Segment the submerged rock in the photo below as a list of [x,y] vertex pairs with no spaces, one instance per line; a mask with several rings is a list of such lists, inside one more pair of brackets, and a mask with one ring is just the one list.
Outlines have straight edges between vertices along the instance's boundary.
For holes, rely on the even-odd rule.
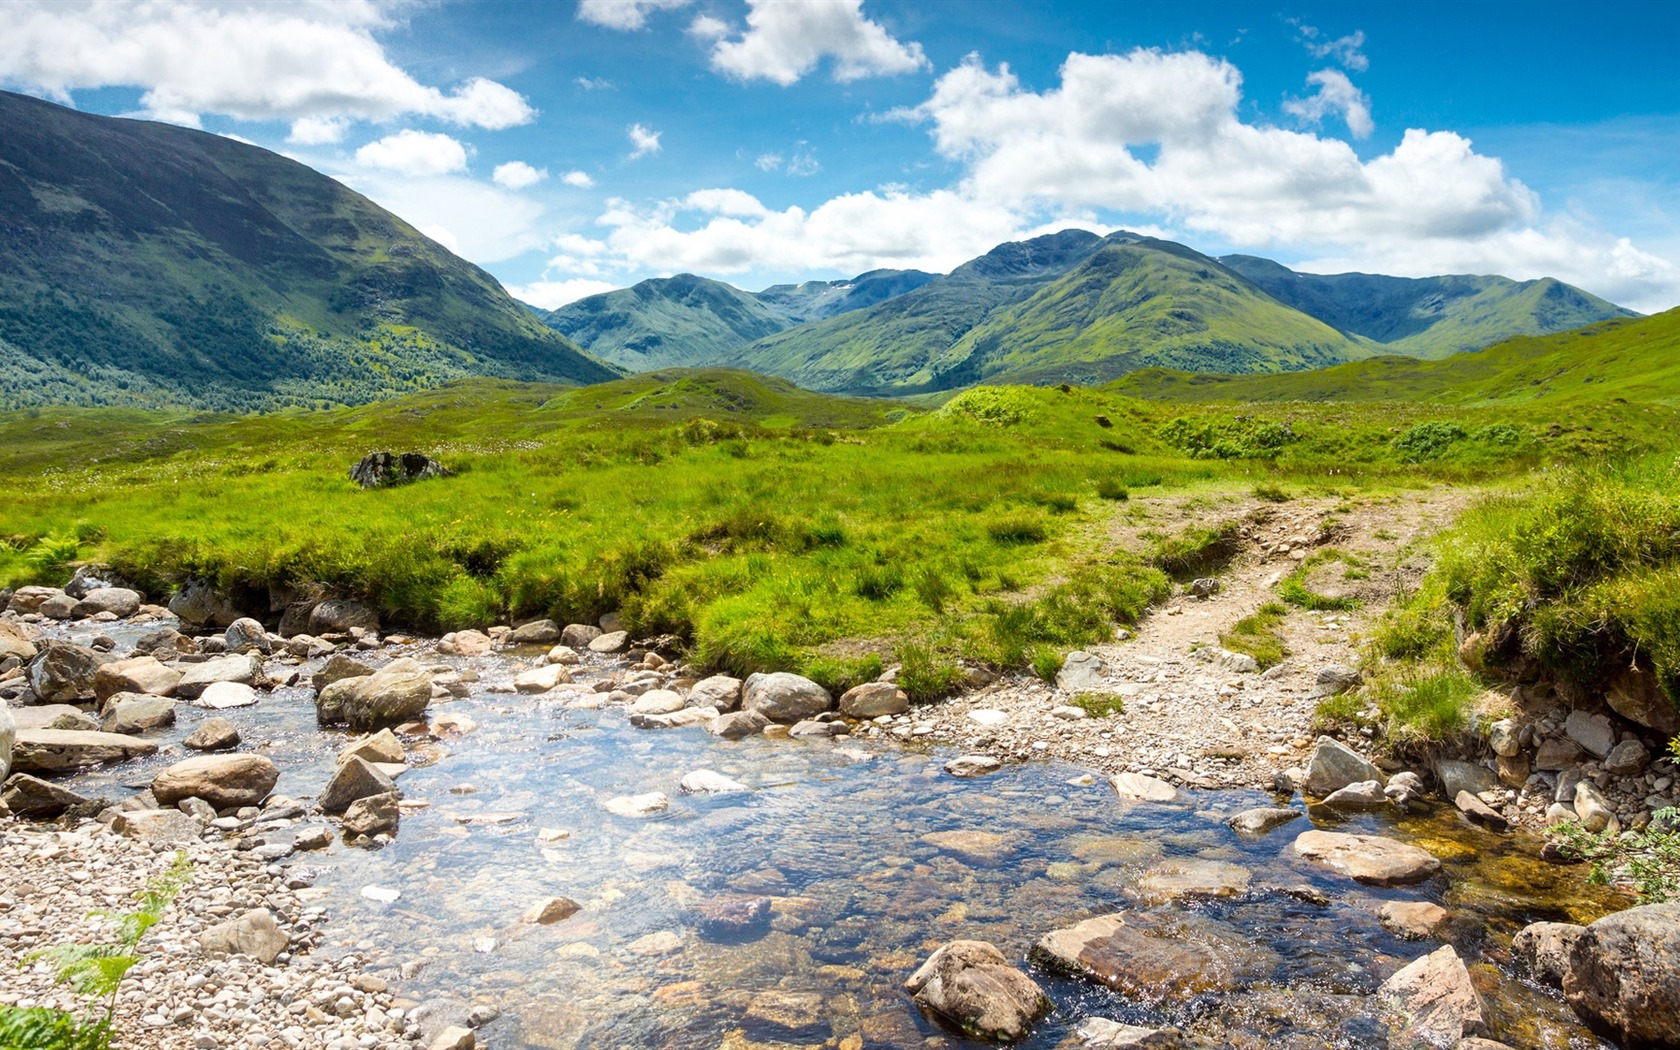
[[1261,807],[1243,811],[1226,820],[1226,824],[1234,830],[1248,834],[1260,834],[1294,821],[1304,815],[1301,811],[1292,809]]
[[971,1037],[1007,1043],[1018,1042],[1028,1035],[1034,1022],[1049,1012],[1052,1004],[1041,988],[1019,969],[1013,966],[995,946],[981,941],[961,940],[948,943],[936,950],[905,984],[917,1003],[945,1018]]
[[1043,936],[1031,951],[1033,960],[1055,971],[1089,978],[1131,998],[1152,1004],[1179,1003],[1204,993],[1238,990],[1276,967],[1279,959],[1230,925],[1196,914],[1161,911],[1121,913],[1099,916]]

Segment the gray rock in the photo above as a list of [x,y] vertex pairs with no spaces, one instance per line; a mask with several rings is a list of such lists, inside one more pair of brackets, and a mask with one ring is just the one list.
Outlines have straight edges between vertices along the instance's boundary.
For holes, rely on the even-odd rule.
[[736,740],[759,734],[771,723],[768,717],[756,711],[736,711],[723,714],[707,723],[706,728],[708,733],[729,740]]
[[273,650],[273,642],[261,623],[251,618],[243,617],[230,624],[223,635],[229,652],[237,653],[249,647],[266,654]]
[[1615,712],[1633,723],[1655,731],[1666,737],[1680,736],[1680,710],[1668,696],[1657,676],[1646,666],[1636,671],[1624,669],[1612,678],[1606,693],[1606,701]]
[[772,722],[790,725],[832,709],[834,702],[830,693],[817,683],[798,675],[785,672],[755,674],[746,679],[743,689],[742,710],[759,713]]
[[185,747],[199,751],[219,751],[229,749],[238,745],[241,738],[236,726],[226,718],[213,717],[199,724],[182,742]]
[[374,671],[372,666],[344,654],[333,654],[327,661],[311,678],[310,684],[318,692],[323,691],[328,685],[350,678],[370,676]]
[[423,716],[432,699],[432,680],[426,668],[411,658],[399,658],[370,675],[338,680],[329,685],[316,696],[317,720],[323,726],[345,721],[352,729],[363,732],[406,723]]
[[349,478],[363,489],[392,487],[429,479],[447,477],[450,473],[441,463],[418,451],[396,454],[386,451],[366,453],[349,471]]
[[1194,651],[1193,655],[1198,659],[1213,664],[1221,669],[1239,673],[1251,673],[1259,670],[1258,662],[1251,656],[1215,646],[1205,646]]
[[325,813],[342,813],[358,800],[382,794],[399,793],[395,783],[382,772],[361,758],[353,756],[339,766],[319,797],[318,804]]
[[589,642],[587,648],[592,652],[603,654],[609,654],[621,652],[627,647],[629,639],[627,632],[621,630],[603,633]]
[[167,609],[185,624],[192,627],[203,627],[212,626],[225,628],[241,617],[240,613],[226,596],[203,580],[190,580],[171,597],[167,604]]
[[45,602],[56,597],[66,597],[65,593],[62,589],[42,586],[24,586],[13,591],[6,607],[8,611],[19,614],[37,613]]
[[507,643],[513,645],[551,645],[564,640],[563,633],[558,625],[553,620],[540,619],[517,626],[507,637]]
[[1615,729],[1607,717],[1600,714],[1593,714],[1580,710],[1572,710],[1567,717],[1564,728],[1567,737],[1588,752],[1601,759],[1607,757],[1616,742]]
[[1363,680],[1362,674],[1358,669],[1342,664],[1328,664],[1318,672],[1315,679],[1315,686],[1310,696],[1315,698],[1338,695],[1358,686]]
[[984,775],[998,771],[1001,767],[1000,760],[988,755],[976,754],[962,756],[949,760],[943,767],[945,772],[955,777],[966,778]]
[[1327,736],[1320,736],[1309,759],[1304,787],[1307,794],[1323,797],[1351,784],[1372,780],[1386,784],[1386,778],[1373,764],[1343,744]]
[[1546,771],[1560,771],[1572,768],[1580,763],[1585,754],[1581,748],[1571,740],[1559,738],[1548,738],[1541,743],[1537,750],[1534,764],[1535,770]]
[[1423,806],[1424,788],[1422,778],[1412,771],[1402,771],[1389,778],[1384,794],[1401,807],[1409,810]]
[[688,707],[673,712],[658,714],[632,713],[628,718],[633,727],[645,729],[667,729],[709,724],[721,714],[714,708],[696,708]]
[[1105,688],[1103,676],[1106,666],[1102,660],[1093,654],[1081,650],[1068,653],[1056,678],[1056,687],[1063,692],[1073,694],[1092,691],[1100,691]]
[[1562,987],[1567,1002],[1590,1028],[1627,1048],[1666,1048],[1680,1046],[1680,901],[1637,907],[1612,914],[1589,925],[1571,947]]
[[1612,748],[1604,762],[1604,768],[1613,775],[1628,776],[1642,772],[1651,761],[1651,753],[1638,739],[1626,739]]
[[101,724],[101,729],[106,732],[128,735],[139,734],[174,724],[176,720],[175,702],[169,698],[148,696],[137,694],[117,694]]
[[1131,999],[1150,1005],[1180,1004],[1207,993],[1229,992],[1247,988],[1282,962],[1279,958],[1231,925],[1189,911],[1157,910],[1101,915],[1044,935],[1034,946],[1029,958],[1053,972],[1070,974],[1098,982]]
[[202,836],[203,828],[198,820],[176,808],[159,808],[122,811],[116,814],[111,823],[111,828],[119,834],[154,847],[179,848],[196,841]]
[[1293,809],[1260,807],[1243,811],[1227,819],[1226,824],[1238,832],[1249,834],[1261,834],[1289,823],[1304,815],[1299,811]]
[[72,619],[78,600],[60,592],[41,603],[38,611],[44,617],[55,620],[64,621]]
[[93,689],[96,700],[102,704],[112,696],[122,693],[145,694],[161,697],[172,696],[183,676],[182,672],[163,664],[155,657],[147,655],[112,661],[99,666],[94,674]]
[[688,702],[693,707],[713,707],[722,712],[729,712],[735,710],[740,702],[742,683],[739,679],[725,675],[716,675],[701,680],[690,689]]
[[370,836],[381,833],[394,834],[398,831],[400,812],[398,802],[402,796],[397,792],[392,791],[359,798],[349,804],[345,810],[342,820],[342,827],[347,839],[356,836]]
[[9,708],[4,702],[0,700],[0,784],[3,784],[10,775],[13,763],[13,756],[17,730],[16,722]]
[[1312,830],[1300,833],[1291,848],[1297,855],[1322,864],[1361,883],[1382,886],[1404,885],[1424,881],[1440,871],[1440,860],[1422,849],[1379,836],[1347,834]]
[[201,798],[218,809],[260,805],[273,789],[280,774],[274,763],[264,756],[248,754],[228,755],[201,755],[181,761],[160,772],[153,778],[151,788],[160,805],[173,806],[183,799],[191,797]]
[[236,654],[216,657],[199,663],[185,665],[185,670],[175,689],[176,695],[190,699],[197,698],[214,683],[229,682],[254,687],[261,679],[261,661],[256,657],[244,654]]
[[289,938],[278,926],[273,915],[266,909],[259,908],[251,910],[236,918],[207,928],[199,937],[200,946],[206,953],[239,954],[250,956],[264,965],[272,965],[289,944]]
[[962,940],[947,943],[935,951],[905,984],[918,1004],[938,1014],[973,1038],[1009,1043],[1018,1042],[1029,1034],[1033,1023],[1050,1011],[1052,1004],[1041,988],[1019,969],[1013,966],[995,946],[982,941]]
[[1195,578],[1187,588],[1187,593],[1193,597],[1200,599],[1205,599],[1213,596],[1221,591],[1222,586],[1219,580],[1215,578]]
[[1332,809],[1351,812],[1372,811],[1385,808],[1389,802],[1382,785],[1376,779],[1348,785],[1333,792],[1322,800],[1322,805]]
[[1574,800],[1574,810],[1581,823],[1588,831],[1599,832],[1614,828],[1619,831],[1619,824],[1613,808],[1591,781],[1583,780],[1576,785]]
[[559,642],[575,650],[587,648],[589,644],[604,633],[601,628],[586,624],[567,624],[561,632]]
[[4,790],[0,795],[0,803],[16,816],[37,819],[49,819],[57,817],[70,808],[88,803],[89,798],[71,790],[24,773],[19,773],[6,780]]
[[688,703],[683,696],[671,690],[663,689],[653,689],[639,696],[628,708],[630,715],[640,714],[661,715],[683,710]]
[[881,682],[870,682],[856,686],[842,695],[839,702],[839,712],[849,718],[866,719],[905,713],[909,708],[907,695],[894,684]]
[[848,735],[850,729],[844,722],[819,719],[803,719],[789,728],[788,735],[792,738],[826,738]]
[[1131,802],[1175,802],[1181,799],[1181,794],[1173,785],[1157,778],[1138,773],[1122,772],[1111,777],[1110,782],[1119,798]]
[[1498,785],[1497,774],[1479,764],[1452,759],[1441,758],[1435,762],[1434,770],[1437,781],[1441,784],[1443,795],[1450,799],[1462,792],[1476,794],[1493,789]]
[[91,591],[71,608],[71,618],[84,619],[108,612],[121,620],[132,616],[138,611],[143,599],[142,595],[130,589],[113,587]]
[[86,730],[25,729],[17,731],[12,758],[12,772],[59,774],[80,768],[152,754],[158,750],[156,743],[130,736]]
[[516,674],[512,684],[517,692],[529,695],[540,695],[551,691],[558,686],[572,682],[571,674],[563,664],[547,664]]
[[401,764],[406,760],[405,750],[401,741],[388,727],[358,739],[338,751],[337,762],[342,763],[353,757],[358,757],[370,763]]
[[714,771],[706,769],[700,769],[687,774],[680,780],[680,788],[684,794],[713,794],[745,792],[749,790],[746,785]]
[[335,599],[320,602],[311,608],[304,633],[318,636],[331,633],[349,633],[353,630],[378,631],[379,619],[376,611],[362,602]]
[[1507,758],[1516,756],[1522,749],[1521,728],[1513,719],[1503,719],[1493,723],[1489,728],[1489,744],[1495,754]]
[[63,703],[92,699],[95,695],[95,681],[98,669],[111,659],[87,647],[54,640],[40,642],[38,655],[28,668],[28,682],[41,703]]
[[1435,1047],[1454,1047],[1461,1039],[1486,1034],[1486,1011],[1466,968],[1453,947],[1448,945],[1409,964],[1382,983],[1377,994],[1391,1010],[1389,1025],[1393,1037],[1390,1045],[1407,1046],[1423,1044]]
[[1538,922],[1529,925],[1518,933],[1512,943],[1512,955],[1525,965],[1537,981],[1561,989],[1567,970],[1571,952],[1575,943],[1586,931],[1586,927],[1568,923]]
[[1509,822],[1502,814],[1495,810],[1470,791],[1462,790],[1455,795],[1454,802],[1456,808],[1472,822],[1494,830],[1505,830],[1508,826]]

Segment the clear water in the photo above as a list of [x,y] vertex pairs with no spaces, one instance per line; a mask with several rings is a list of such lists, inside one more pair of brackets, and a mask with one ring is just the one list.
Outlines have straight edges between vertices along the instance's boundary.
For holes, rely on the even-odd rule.
[[[289,863],[316,876],[336,951],[364,944],[377,964],[426,963],[398,986],[413,998],[444,995],[499,1004],[504,1014],[480,1035],[494,1047],[978,1046],[917,1010],[902,983],[937,945],[956,938],[986,939],[1020,962],[1040,935],[1096,914],[1147,909],[1260,961],[1229,990],[1190,989],[1158,1001],[1129,1000],[1096,985],[1032,970],[1057,1006],[1023,1046],[1060,1047],[1083,1017],[1191,1026],[1231,1047],[1384,1047],[1386,1042],[1371,993],[1385,976],[1441,942],[1402,940],[1379,925],[1376,911],[1386,899],[1438,901],[1457,916],[1447,936],[1468,961],[1493,1013],[1494,1035],[1520,1047],[1600,1047],[1555,997],[1512,977],[1506,965],[1510,936],[1533,919],[1589,920],[1613,906],[1570,871],[1533,861],[1534,844],[1476,830],[1448,815],[1399,823],[1381,816],[1313,822],[1418,841],[1444,859],[1444,875],[1417,888],[1372,890],[1289,856],[1304,819],[1261,837],[1238,836],[1221,822],[1237,810],[1280,801],[1256,792],[1196,792],[1188,805],[1122,805],[1106,782],[1072,783],[1087,771],[1058,763],[1019,764],[987,777],[959,781],[940,772],[950,752],[847,741],[719,740],[697,728],[651,731],[630,728],[623,709],[568,710],[551,701],[488,691],[516,670],[504,657],[438,661],[428,648],[414,656],[474,669],[484,677],[473,697],[433,706],[478,723],[466,736],[417,746],[399,787],[428,808],[406,814],[391,846],[296,855]],[[278,791],[302,800],[320,791],[348,734],[316,728],[311,691],[297,687],[268,693],[257,707],[222,713],[284,771]],[[1164,858],[1224,860],[1252,871],[1250,891],[1231,900],[1147,904],[1138,880]],[[699,929],[706,902],[739,894],[772,898],[771,926],[737,939],[709,940]],[[82,775],[82,786],[138,785],[184,752],[168,747],[155,759]],[[677,781],[695,769],[714,769],[751,787],[741,795],[683,796]],[[671,807],[650,819],[616,818],[602,807],[609,797],[661,790]],[[545,927],[517,921],[530,905],[552,895],[584,905],[573,918]],[[972,830],[1002,837],[969,856],[927,835]],[[210,713],[182,706],[180,724],[158,736],[176,742]],[[389,904],[361,895],[368,885],[401,891]],[[539,842],[541,828],[569,832],[559,841]]]

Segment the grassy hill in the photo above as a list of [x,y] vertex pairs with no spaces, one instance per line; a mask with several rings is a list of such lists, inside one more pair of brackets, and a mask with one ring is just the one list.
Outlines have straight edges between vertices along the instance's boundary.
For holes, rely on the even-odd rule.
[[1134,396],[1183,402],[1384,401],[1464,405],[1537,403],[1602,407],[1617,400],[1655,404],[1680,404],[1680,309],[1648,317],[1608,321],[1553,335],[1511,339],[1486,349],[1433,362],[1388,356],[1303,373],[1271,376],[1228,376],[1157,370],[1134,373],[1111,385],[1115,391]]
[[487,273],[456,257],[400,219],[324,175],[258,147],[172,125],[89,115],[20,95],[0,92],[0,403],[10,406],[57,403],[174,406],[242,410],[361,402],[477,374],[576,384],[598,382],[618,374],[530,316]]
[[1503,277],[1461,275],[1409,278],[1354,273],[1331,275],[1297,273],[1273,261],[1249,256],[1233,255],[1220,258],[1221,264],[1249,279],[1273,297],[1344,332],[1382,344],[1386,352],[1434,360],[1483,347],[1519,335],[1541,335],[1577,328],[1595,322],[1638,315],[1553,278],[1518,282]]

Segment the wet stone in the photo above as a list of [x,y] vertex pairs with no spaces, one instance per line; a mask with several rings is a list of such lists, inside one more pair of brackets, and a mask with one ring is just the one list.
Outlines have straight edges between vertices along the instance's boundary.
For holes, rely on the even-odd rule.
[[1033,960],[1054,971],[1087,977],[1133,999],[1155,1004],[1183,1002],[1202,993],[1235,991],[1270,970],[1280,961],[1269,951],[1255,945],[1235,927],[1197,914],[1157,911],[1104,915],[1043,936],[1032,949]]
[[1313,830],[1302,833],[1294,842],[1293,849],[1297,855],[1318,862],[1359,882],[1383,886],[1401,885],[1424,881],[1440,871],[1440,861],[1422,849],[1380,836],[1346,834]]

